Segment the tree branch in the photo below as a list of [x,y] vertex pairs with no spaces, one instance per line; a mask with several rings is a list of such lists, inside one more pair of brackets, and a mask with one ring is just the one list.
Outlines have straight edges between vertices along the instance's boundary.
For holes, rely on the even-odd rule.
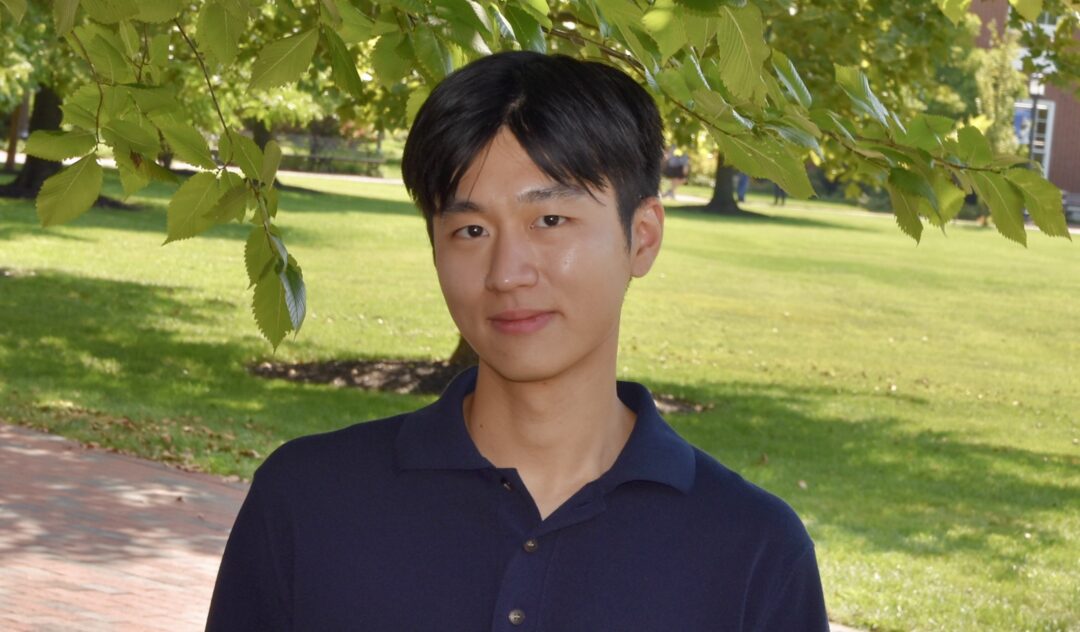
[[216,112],[222,125],[224,132],[232,147],[232,138],[230,130],[224,119],[217,97],[201,54],[193,42],[185,32],[178,18],[174,18],[173,21],[177,29],[192,51],[201,69],[211,97]]

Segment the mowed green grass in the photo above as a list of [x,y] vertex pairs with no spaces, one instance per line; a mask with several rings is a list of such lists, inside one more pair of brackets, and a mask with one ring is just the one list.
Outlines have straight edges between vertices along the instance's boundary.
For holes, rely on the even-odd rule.
[[[816,540],[831,617],[848,625],[885,630],[1080,630],[1080,245],[1033,234],[1026,250],[988,230],[954,225],[946,237],[930,229],[918,247],[886,219],[791,202],[781,212],[754,196],[749,207],[775,216],[769,221],[716,218],[670,208],[664,250],[651,275],[632,284],[626,301],[619,375],[709,406],[703,413],[668,416],[680,433],[750,479],[791,502]],[[400,186],[292,176],[284,182],[323,192],[284,191],[279,223],[309,282],[309,315],[302,332],[272,354],[251,320],[242,255],[246,226],[219,227],[199,238],[163,246],[167,187],[157,185],[137,200],[150,208],[139,212],[94,210],[66,227],[41,229],[30,203],[0,200],[0,314],[0,417],[100,445],[204,470],[247,477],[267,453],[288,438],[416,408],[430,399],[264,380],[249,376],[244,364],[262,359],[445,358],[456,336],[439,295],[424,227]]]

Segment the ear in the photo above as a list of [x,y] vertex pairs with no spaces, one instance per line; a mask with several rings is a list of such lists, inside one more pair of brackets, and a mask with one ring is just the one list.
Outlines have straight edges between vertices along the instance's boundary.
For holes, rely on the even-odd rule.
[[643,277],[651,268],[658,254],[662,243],[665,214],[663,206],[659,199],[654,196],[643,199],[635,211],[631,224],[631,242],[630,246],[631,264],[631,273],[633,277]]

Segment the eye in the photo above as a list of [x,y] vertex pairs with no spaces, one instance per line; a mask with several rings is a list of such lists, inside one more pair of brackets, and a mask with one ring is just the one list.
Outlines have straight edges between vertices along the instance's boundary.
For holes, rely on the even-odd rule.
[[568,217],[557,215],[545,215],[540,218],[539,223],[541,227],[550,228],[558,226],[568,221]]
[[452,232],[453,236],[468,239],[473,239],[484,236],[486,234],[486,230],[481,225],[469,225],[460,228]]

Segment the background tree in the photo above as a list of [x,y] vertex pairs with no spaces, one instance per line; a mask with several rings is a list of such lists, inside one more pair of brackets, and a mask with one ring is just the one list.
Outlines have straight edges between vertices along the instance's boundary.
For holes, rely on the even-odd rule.
[[1020,146],[1014,126],[1015,103],[1027,94],[1027,79],[1015,66],[1020,57],[1017,34],[1013,31],[1000,32],[991,24],[991,47],[977,51],[973,58],[978,95],[978,112],[980,120],[975,123],[983,129],[993,151],[1002,154],[1018,154]]
[[[641,5],[623,0],[501,0],[484,4],[471,0],[284,0],[271,6],[246,0],[209,0],[191,3],[174,0],[59,0],[51,5],[55,30],[69,45],[54,48],[84,63],[89,78],[64,98],[63,132],[34,132],[26,151],[41,158],[78,160],[43,183],[36,206],[43,225],[68,221],[88,209],[101,189],[100,151],[111,150],[128,194],[163,174],[153,159],[165,149],[201,170],[180,186],[169,203],[166,243],[190,238],[221,222],[250,222],[253,226],[244,250],[256,323],[274,346],[303,323],[306,306],[303,276],[276,226],[277,192],[273,186],[282,151],[272,140],[262,148],[239,131],[244,94],[234,103],[225,96],[238,89],[255,97],[293,85],[323,87],[328,76],[344,99],[388,120],[411,118],[433,83],[470,60],[504,48],[556,51],[619,65],[714,138],[726,165],[776,182],[798,198],[814,194],[804,166],[809,156],[844,156],[850,177],[878,183],[889,190],[899,228],[918,241],[926,221],[941,228],[958,213],[965,191],[976,191],[988,204],[1001,234],[1025,244],[1024,207],[1046,234],[1068,236],[1059,191],[1015,156],[995,155],[981,130],[906,106],[917,94],[884,66],[907,33],[891,25],[930,21],[915,43],[941,38],[938,5],[955,21],[956,0],[860,3],[857,14],[870,13],[865,29],[887,27],[883,36],[843,42],[849,48],[796,50],[794,23],[851,14],[849,4],[686,0],[659,0]],[[358,71],[358,64],[390,98],[375,98]],[[1037,0],[1013,0],[1025,16],[1043,4]],[[20,20],[25,0],[0,0]],[[815,81],[808,85],[793,60],[810,67]],[[885,101],[871,87],[872,76],[884,87]],[[216,139],[217,156],[211,153],[207,138]],[[924,54],[912,45],[907,56]]]

